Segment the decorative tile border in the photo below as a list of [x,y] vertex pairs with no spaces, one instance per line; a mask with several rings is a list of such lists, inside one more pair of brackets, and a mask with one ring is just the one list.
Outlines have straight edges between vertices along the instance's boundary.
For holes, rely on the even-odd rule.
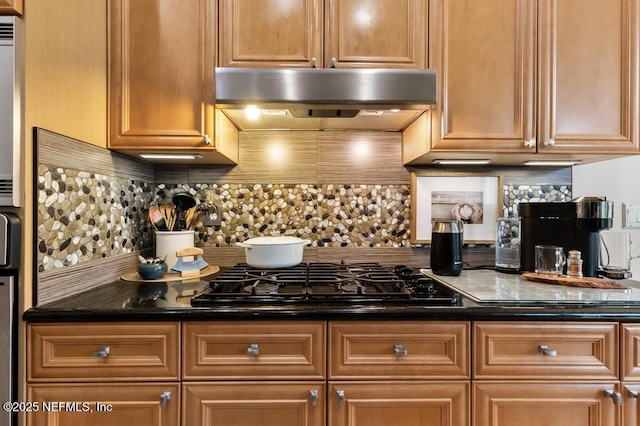
[[528,202],[566,202],[572,200],[572,189],[571,185],[565,184],[560,185],[542,184],[508,184],[503,186],[503,208],[504,216],[516,216],[518,204]]
[[409,185],[317,185],[257,184],[253,185],[237,184],[197,184],[190,186],[185,184],[169,185],[159,184],[157,190],[161,193],[167,190],[170,195],[183,191],[188,192],[201,201],[206,200],[208,191],[213,192],[215,198],[222,202],[222,226],[218,228],[198,226],[196,245],[207,247],[223,247],[234,246],[235,242],[263,235],[290,235],[312,240],[312,246],[325,247],[331,246],[340,247],[397,247],[408,246],[409,212]]
[[143,217],[142,208],[148,206],[152,197],[152,187],[149,183],[83,171],[43,164],[39,164],[37,189],[38,205],[38,271],[43,272],[109,256],[128,253],[140,249],[152,246],[152,234],[149,224]]

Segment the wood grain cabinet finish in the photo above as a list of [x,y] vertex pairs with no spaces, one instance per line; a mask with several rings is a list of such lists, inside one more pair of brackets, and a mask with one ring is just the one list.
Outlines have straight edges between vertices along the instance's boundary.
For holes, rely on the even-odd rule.
[[186,322],[183,326],[184,345],[183,378],[187,380],[224,380],[271,379],[278,380],[325,379],[326,326],[324,322],[277,322],[261,321],[259,322]]
[[483,379],[572,380],[618,380],[618,323],[608,323],[568,322],[564,323],[542,322],[474,322],[473,343],[474,358],[473,363],[474,379]]
[[0,15],[22,15],[23,11],[23,0],[0,0]]
[[198,152],[209,162],[232,164],[237,162],[237,141],[220,140],[221,133],[216,134],[216,119],[225,120],[214,108],[215,96],[214,72],[216,53],[216,0],[201,0],[186,2],[175,0],[108,1],[109,25],[109,147],[126,153],[149,152]]
[[469,393],[469,382],[426,382],[418,381],[408,382],[396,381],[394,382],[330,382],[328,396],[329,426],[377,426],[400,425],[433,426],[470,426]]
[[285,2],[277,0],[220,0],[219,66],[264,67],[313,67],[426,68],[427,22],[427,0],[290,0]]
[[199,425],[214,426],[245,425],[276,426],[324,426],[326,414],[326,387],[324,382],[300,382],[225,382],[207,383],[191,382],[183,384],[183,399],[182,424],[193,426]]
[[640,383],[622,383],[622,389],[621,391],[623,399],[622,410],[622,426],[637,426],[640,421]]
[[30,324],[27,329],[28,341],[28,382],[110,382],[128,380],[163,381],[180,379],[180,328],[177,322],[155,322],[153,323],[108,323]]
[[618,383],[573,383],[480,383],[476,382],[473,389],[474,399],[474,426],[539,426],[543,425],[554,426],[620,426],[620,410],[612,398],[605,396],[605,391],[619,392]]
[[639,0],[488,0],[480,2],[462,2],[454,0],[429,0],[429,67],[438,70],[438,103],[405,131],[404,164],[429,163],[443,153],[457,153],[466,158],[488,158],[496,162],[512,161],[518,164],[531,159],[530,154],[562,154],[564,159],[601,158],[639,153],[640,51],[638,35],[640,25]]
[[329,322],[329,380],[357,379],[366,380],[401,379],[469,379],[469,369],[470,324],[466,322],[384,322],[369,321],[365,322]]
[[[180,387],[178,382],[170,383],[129,384],[123,383],[79,384],[29,384],[27,401],[37,401],[40,405],[38,412],[27,412],[27,426],[77,426],[81,425],[102,426],[121,426],[125,425],[148,426],[180,426]],[[49,403],[51,408],[44,408],[44,403]],[[74,410],[73,403],[79,403],[78,408]],[[104,407],[110,406],[110,411]]]

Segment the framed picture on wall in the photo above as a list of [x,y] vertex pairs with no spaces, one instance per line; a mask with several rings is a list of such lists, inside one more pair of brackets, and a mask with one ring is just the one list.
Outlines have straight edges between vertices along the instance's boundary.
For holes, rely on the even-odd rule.
[[499,216],[501,207],[502,181],[501,175],[491,174],[463,173],[449,174],[436,174],[426,171],[413,171],[411,175],[411,235],[410,242],[415,243],[431,243],[432,219],[460,220],[464,225],[464,244],[474,243],[487,244],[495,242],[496,220]]

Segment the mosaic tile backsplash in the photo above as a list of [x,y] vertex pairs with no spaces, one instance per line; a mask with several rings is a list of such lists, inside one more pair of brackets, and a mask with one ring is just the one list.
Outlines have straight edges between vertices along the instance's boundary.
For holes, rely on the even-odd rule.
[[148,206],[153,196],[153,187],[148,183],[48,165],[39,164],[37,189],[38,205],[38,268],[39,272],[62,268],[71,265],[116,254],[129,253],[138,249],[151,246],[153,237],[150,226],[144,218],[141,209]]
[[[126,253],[153,246],[153,233],[141,210],[154,199],[166,199],[178,192],[188,192],[202,202],[212,196],[222,203],[222,227],[204,227],[201,222],[197,227],[196,245],[202,247],[232,247],[235,242],[262,235],[291,235],[312,240],[313,247],[409,247],[410,189],[408,185],[290,184],[157,184],[115,177],[91,172],[40,164],[38,184],[38,267],[40,272],[49,271],[111,255]],[[571,185],[544,185],[508,184],[503,187],[504,195],[503,210],[506,215],[513,215],[520,202],[567,201],[571,199]]]

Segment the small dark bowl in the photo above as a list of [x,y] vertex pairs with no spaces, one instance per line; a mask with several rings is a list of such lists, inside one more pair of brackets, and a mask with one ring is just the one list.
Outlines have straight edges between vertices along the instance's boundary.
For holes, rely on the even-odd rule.
[[142,279],[147,280],[154,280],[162,278],[167,272],[168,268],[166,263],[152,263],[142,264],[142,263],[138,265],[138,272]]

